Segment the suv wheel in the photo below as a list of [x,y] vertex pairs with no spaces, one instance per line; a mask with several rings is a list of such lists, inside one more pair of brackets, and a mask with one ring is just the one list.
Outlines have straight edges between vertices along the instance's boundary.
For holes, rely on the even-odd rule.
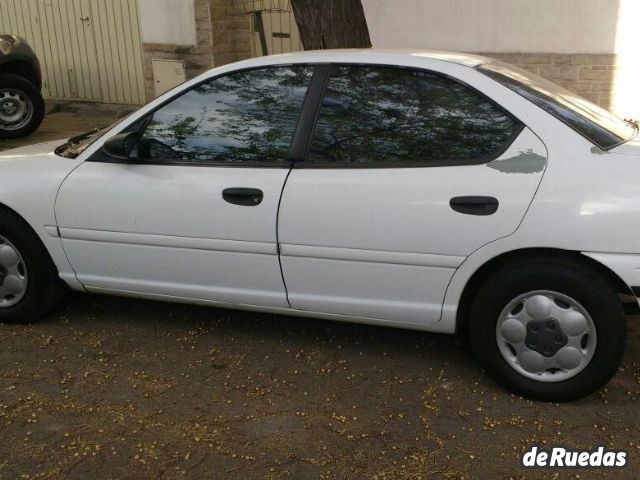
[[626,316],[616,293],[609,284],[583,265],[572,261],[546,261],[538,263],[524,263],[505,267],[485,282],[474,299],[469,330],[472,346],[496,380],[510,390],[527,397],[550,401],[568,401],[586,396],[600,389],[615,374],[623,356],[626,334]]
[[15,75],[6,74],[0,76],[0,138],[17,138],[27,136],[37,129],[43,120],[45,111],[44,102],[40,93],[35,86],[23,78]]

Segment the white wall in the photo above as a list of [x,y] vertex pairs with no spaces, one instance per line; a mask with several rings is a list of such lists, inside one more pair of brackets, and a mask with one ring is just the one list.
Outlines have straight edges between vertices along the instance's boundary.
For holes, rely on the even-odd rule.
[[[373,45],[377,47],[436,49],[468,52],[571,53],[616,53],[616,35],[620,0],[362,0],[369,27]],[[640,30],[640,17],[636,24]]]
[[616,48],[618,68],[615,73],[614,82],[615,87],[612,99],[612,110],[622,116],[640,119],[640,45],[638,33],[640,29],[640,0],[620,0],[620,14],[616,37]]
[[617,66],[613,75],[613,91],[611,97],[611,109],[619,115],[640,118],[640,0],[362,0],[373,46],[378,47],[427,49],[490,53],[529,53],[616,54]]
[[196,45],[196,34],[194,4],[194,0],[139,0],[140,18],[143,42],[179,45]]

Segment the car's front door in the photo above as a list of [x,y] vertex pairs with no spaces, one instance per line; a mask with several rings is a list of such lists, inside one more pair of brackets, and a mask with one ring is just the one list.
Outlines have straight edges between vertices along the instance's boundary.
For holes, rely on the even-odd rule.
[[279,222],[281,262],[291,307],[295,309],[418,324],[438,321],[445,291],[454,271],[475,249],[516,230],[532,200],[546,165],[546,148],[531,131],[489,99],[460,82],[432,73],[401,68],[341,65],[333,67],[311,139],[308,158],[294,166],[283,192]]
[[93,291],[116,291],[167,297],[286,308],[287,302],[278,259],[276,221],[280,195],[289,171],[288,152],[313,68],[300,65],[271,67],[232,73],[200,84],[175,98],[135,125],[140,134],[136,157],[119,163],[100,151],[76,169],[62,185],[56,203],[56,215],[64,249],[81,283]]

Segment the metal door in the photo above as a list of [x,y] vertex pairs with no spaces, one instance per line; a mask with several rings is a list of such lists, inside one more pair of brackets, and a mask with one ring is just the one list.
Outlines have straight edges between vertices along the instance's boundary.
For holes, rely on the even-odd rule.
[[252,16],[251,29],[251,42],[252,56],[259,56],[302,51],[303,47],[289,0],[258,0],[251,3],[251,8],[246,8]]
[[0,0],[0,32],[21,36],[29,42],[40,59],[43,76],[43,93],[46,97],[127,104],[139,104],[145,102],[141,39],[138,15],[137,0]]

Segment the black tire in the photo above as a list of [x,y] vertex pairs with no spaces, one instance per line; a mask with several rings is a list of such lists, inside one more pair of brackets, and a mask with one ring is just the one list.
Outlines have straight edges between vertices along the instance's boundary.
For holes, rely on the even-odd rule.
[[[45,105],[41,94],[37,87],[25,79],[16,75],[4,74],[0,76],[0,92],[4,89],[8,89],[15,92],[19,92],[21,101],[28,102],[32,112],[30,120],[25,124],[15,129],[2,121],[2,117],[0,114],[0,139],[18,138],[27,136],[34,132],[42,123],[45,113]],[[0,98],[1,103],[3,98]]]
[[[532,399],[558,402],[575,400],[589,395],[597,391],[609,381],[616,372],[623,358],[627,329],[627,319],[617,294],[610,284],[588,266],[572,259],[544,259],[535,262],[531,261],[511,264],[502,268],[484,282],[477,293],[472,304],[469,328],[470,341],[475,352],[485,364],[489,373],[503,386],[513,392]],[[497,322],[504,308],[518,296],[535,290],[548,290],[563,294],[575,300],[584,308],[591,318],[595,327],[597,338],[594,355],[585,368],[574,376],[558,382],[547,382],[537,381],[520,373],[508,363],[500,352],[496,335]]]
[[36,234],[24,220],[12,211],[0,207],[0,235],[9,241],[18,251],[22,257],[27,275],[27,287],[23,297],[19,302],[11,306],[0,307],[0,323],[29,323],[40,319],[56,307],[60,305],[66,296],[67,290],[58,276],[57,270],[44,246]]

